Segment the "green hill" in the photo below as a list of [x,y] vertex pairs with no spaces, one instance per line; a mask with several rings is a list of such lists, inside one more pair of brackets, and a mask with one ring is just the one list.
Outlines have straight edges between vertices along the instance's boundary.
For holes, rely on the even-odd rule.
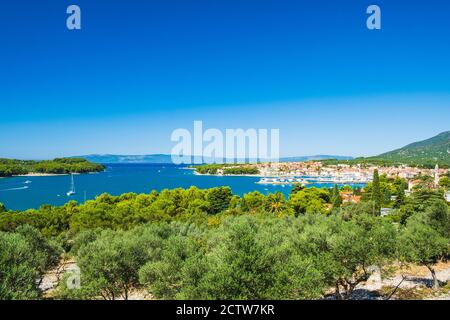
[[450,166],[450,131],[447,131],[429,139],[413,143],[399,149],[382,154],[373,158],[397,162],[427,166],[433,166],[437,163],[444,166]]
[[78,173],[99,172],[105,169],[103,165],[90,162],[85,159],[79,158],[57,158],[53,160],[36,161],[30,160],[21,160],[0,158],[0,177],[8,177],[16,175],[22,175],[30,173],[57,174]]
[[360,157],[349,160],[341,160],[333,159],[320,161],[325,165],[347,164],[352,165],[362,164],[363,165],[377,165],[381,166],[402,165],[402,164],[427,168],[433,168],[437,164],[443,168],[450,168],[450,131],[447,131],[429,139],[413,143],[398,149],[372,157]]

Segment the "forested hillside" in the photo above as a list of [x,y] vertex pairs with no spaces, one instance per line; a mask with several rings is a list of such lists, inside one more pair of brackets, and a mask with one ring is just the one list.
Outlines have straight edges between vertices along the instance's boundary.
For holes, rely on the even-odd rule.
[[30,160],[0,159],[0,177],[7,177],[15,175],[22,175],[32,173],[55,174],[80,173],[97,172],[104,170],[104,166],[103,165],[90,162],[82,158],[57,158],[53,160],[34,161]]

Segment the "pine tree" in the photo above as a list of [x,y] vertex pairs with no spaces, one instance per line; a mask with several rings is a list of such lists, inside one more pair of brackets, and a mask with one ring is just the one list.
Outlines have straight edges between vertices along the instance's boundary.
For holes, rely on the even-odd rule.
[[379,215],[380,215],[381,206],[382,200],[382,196],[380,186],[380,182],[378,170],[376,169],[374,172],[373,176],[372,195],[372,200],[374,203],[374,214]]

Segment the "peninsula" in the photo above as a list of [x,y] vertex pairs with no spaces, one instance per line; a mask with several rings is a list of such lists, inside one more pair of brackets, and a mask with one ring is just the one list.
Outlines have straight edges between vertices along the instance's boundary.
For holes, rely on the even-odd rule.
[[98,164],[90,162],[82,158],[55,158],[57,159],[40,161],[28,160],[6,159],[0,159],[0,177],[22,176],[27,175],[39,176],[56,175],[74,173],[87,173],[104,171],[105,167],[101,164]]

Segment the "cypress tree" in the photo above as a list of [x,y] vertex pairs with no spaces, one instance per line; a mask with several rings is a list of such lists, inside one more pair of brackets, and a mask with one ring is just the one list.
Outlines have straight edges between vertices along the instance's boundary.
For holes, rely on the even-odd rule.
[[338,186],[335,183],[332,193],[332,204],[333,208],[339,208],[342,204],[342,199],[340,195]]
[[372,195],[372,200],[374,203],[374,214],[379,215],[380,215],[380,212],[382,200],[382,196],[380,186],[380,182],[378,170],[376,169],[374,172],[373,176]]
[[399,208],[404,204],[405,200],[405,189],[403,187],[399,187],[397,192],[395,202],[394,204],[394,208]]

